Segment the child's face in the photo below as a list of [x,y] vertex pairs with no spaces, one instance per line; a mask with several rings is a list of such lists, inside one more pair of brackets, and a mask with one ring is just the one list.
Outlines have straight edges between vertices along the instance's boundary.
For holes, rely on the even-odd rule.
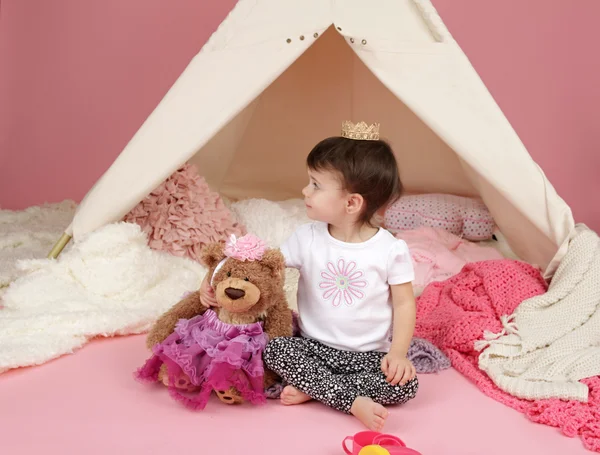
[[348,199],[348,193],[342,187],[339,176],[335,173],[331,171],[317,171],[309,169],[308,173],[309,179],[309,183],[302,191],[307,211],[308,217],[314,220],[334,224],[340,224],[348,214],[346,210]]

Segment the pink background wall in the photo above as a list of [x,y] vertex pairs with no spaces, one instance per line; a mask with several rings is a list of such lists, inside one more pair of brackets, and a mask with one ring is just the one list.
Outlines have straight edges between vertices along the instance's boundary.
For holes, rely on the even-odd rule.
[[[80,198],[111,163],[190,60],[233,6],[235,0],[175,0],[108,0],[96,1],[64,0],[1,0],[0,19],[0,207],[18,209],[34,204]],[[576,218],[600,232],[600,138],[599,115],[600,97],[598,45],[596,22],[600,9],[598,0],[434,0],[434,4],[533,156],[573,210]]]

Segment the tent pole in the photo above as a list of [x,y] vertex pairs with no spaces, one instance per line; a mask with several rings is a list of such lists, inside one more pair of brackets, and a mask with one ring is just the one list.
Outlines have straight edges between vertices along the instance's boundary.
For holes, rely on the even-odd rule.
[[72,237],[68,234],[67,233],[63,233],[59,240],[57,241],[50,252],[48,256],[49,259],[56,259],[67,244],[68,244]]

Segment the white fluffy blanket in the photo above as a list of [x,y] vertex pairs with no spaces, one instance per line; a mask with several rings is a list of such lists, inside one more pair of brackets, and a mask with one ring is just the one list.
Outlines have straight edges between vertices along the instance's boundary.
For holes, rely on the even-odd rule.
[[106,226],[89,236],[61,255],[57,261],[43,259],[22,261],[18,266],[26,274],[11,285],[3,296],[4,309],[0,313],[0,372],[15,367],[39,364],[72,351],[96,336],[110,336],[144,332],[160,314],[177,302],[184,293],[197,288],[205,272],[201,266],[193,261],[150,250],[147,246],[147,239],[137,224],[118,223]]
[[[0,372],[13,368],[40,364],[75,350],[94,337],[132,334],[146,331],[157,317],[177,302],[186,291],[197,289],[206,272],[202,266],[190,260],[151,250],[147,245],[147,239],[137,225],[125,223],[111,224],[68,246],[56,260],[45,259],[52,246],[69,223],[74,213],[75,203],[68,202],[29,209],[22,212],[0,211],[0,282],[3,287],[3,308],[0,312]],[[271,246],[277,247],[298,225],[307,221],[301,200],[279,203],[262,200],[249,200],[232,204],[231,208],[250,231],[263,238]],[[295,294],[298,273],[289,269],[286,279],[286,290],[291,307],[295,307]]]
[[527,300],[519,305],[513,315],[504,320],[504,331],[499,334],[486,334],[487,341],[479,342],[476,348],[484,348],[479,358],[479,365],[501,389],[515,396],[526,399],[560,398],[587,401],[589,388],[578,380],[600,375],[600,239],[596,233],[582,226],[578,226],[578,233],[570,243],[568,252],[562,261],[546,293]]
[[23,273],[18,270],[18,261],[25,259],[43,258],[47,256],[53,245],[70,222],[75,212],[76,202],[66,200],[61,203],[30,207],[22,211],[0,210],[0,295],[11,282]]

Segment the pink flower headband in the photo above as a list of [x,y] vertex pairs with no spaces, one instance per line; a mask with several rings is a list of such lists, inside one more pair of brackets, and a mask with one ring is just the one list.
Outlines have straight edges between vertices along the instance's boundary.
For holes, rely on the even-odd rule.
[[252,234],[247,234],[239,238],[232,234],[227,243],[224,251],[225,257],[215,268],[211,282],[212,286],[214,277],[229,257],[241,261],[252,261],[261,260],[266,250],[266,244],[259,238]]
[[266,250],[266,244],[259,238],[252,234],[247,234],[237,239],[233,233],[226,245],[224,252],[226,256],[242,261],[250,261],[261,260]]

